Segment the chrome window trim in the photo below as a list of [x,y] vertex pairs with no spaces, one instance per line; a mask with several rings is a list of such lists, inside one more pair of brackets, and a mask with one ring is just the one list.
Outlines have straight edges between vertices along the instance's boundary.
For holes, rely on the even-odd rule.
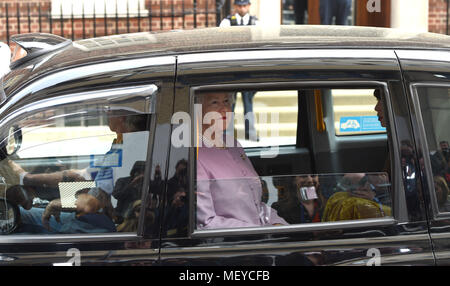
[[367,58],[386,59],[391,59],[397,61],[395,54],[393,49],[385,50],[387,49],[284,49],[286,50],[246,51],[220,52],[210,52],[182,55],[178,57],[178,65],[193,63],[210,62],[228,60],[232,61],[249,60],[287,59],[303,58],[338,58],[342,59],[349,58],[356,58],[363,59]]
[[[336,239],[305,241],[287,242],[279,243],[274,237],[266,240],[262,239],[258,243],[246,244],[241,244],[222,242],[218,245],[185,247],[171,247],[161,248],[162,259],[166,259],[177,258],[182,254],[195,252],[196,255],[202,255],[222,257],[224,253],[231,252],[235,255],[238,253],[251,251],[252,254],[259,253],[266,255],[273,253],[279,253],[283,251],[288,251],[293,248],[298,252],[308,251],[309,253],[312,249],[319,248],[322,250],[336,249],[336,248],[352,246],[352,249],[357,249],[372,248],[374,244],[383,245],[389,244],[393,245],[398,244],[427,241],[429,238],[428,234],[397,235],[367,238],[349,238],[344,240]],[[429,258],[434,257],[429,252]]]
[[34,234],[14,234],[0,237],[0,245],[5,244],[22,243],[71,243],[96,242],[105,241],[109,242],[116,241],[122,241],[139,240],[143,238],[143,237],[134,233],[109,233],[107,234],[101,233],[99,234],[49,234],[44,235]]
[[[114,105],[114,101],[106,101],[111,97],[120,103],[125,99],[137,97],[141,97],[145,102],[144,110],[151,114],[155,113],[157,97],[159,89],[156,84],[148,84],[140,86],[126,87],[84,92],[59,96],[38,101],[29,104],[12,112],[4,118],[0,120],[0,129],[21,115],[38,111],[47,108],[62,106],[73,103],[78,103],[88,104],[93,101],[100,101]],[[84,234],[51,234],[47,235],[23,234],[16,234],[0,236],[0,245],[6,243],[45,243],[84,242],[109,241],[119,241],[127,239],[138,239],[142,238],[142,227],[143,221],[139,221],[138,229],[136,233],[132,233]],[[151,121],[149,141],[147,145],[148,154],[146,158],[150,158],[152,150],[150,148],[154,138],[151,131],[154,130],[156,119]],[[148,184],[143,186],[143,190],[148,189]],[[146,167],[150,165],[147,162]]]
[[90,65],[71,68],[47,75],[40,78],[21,89],[20,91],[12,95],[12,97],[5,105],[0,108],[0,116],[7,110],[23,98],[33,93],[33,90],[36,85],[40,89],[44,89],[51,86],[69,79],[73,79],[73,74],[78,74],[83,75],[82,77],[94,76],[104,74],[111,72],[127,72],[131,69],[147,67],[151,67],[165,65],[171,65],[175,66],[176,60],[174,56],[165,56],[163,57],[155,57],[127,60],[121,60],[112,62],[100,63],[95,63]]
[[322,222],[316,223],[298,224],[282,226],[252,227],[246,228],[224,229],[202,230],[195,230],[192,234],[192,238],[207,238],[213,236],[230,236],[235,235],[258,234],[269,234],[292,233],[302,231],[308,231],[331,230],[373,226],[373,227],[395,225],[398,221],[393,218],[389,217],[387,218],[354,220],[334,222]]
[[432,173],[430,156],[429,155],[429,149],[425,129],[423,124],[423,120],[418,92],[418,88],[425,87],[446,88],[450,89],[450,83],[418,82],[414,82],[416,83],[411,83],[409,87],[412,99],[413,107],[416,114],[416,120],[418,128],[418,137],[419,147],[423,154],[427,154],[427,156],[423,156],[424,160],[425,168],[425,175],[428,179],[427,180],[427,186],[430,192],[431,200],[430,199],[432,210],[434,220],[438,220],[447,219],[450,217],[450,212],[440,212],[437,203],[436,193],[431,191],[435,189],[434,186],[434,179],[433,181],[434,174]]
[[[156,102],[155,94],[158,90],[157,85],[153,84],[146,84],[148,85],[108,89],[70,94],[63,95],[37,101],[20,108],[9,113],[3,117],[3,113],[0,113],[0,128],[3,128],[7,123],[24,114],[35,112],[42,109],[61,106],[74,103],[91,104],[95,101],[99,101],[103,104],[108,104],[112,106],[116,105],[115,100],[117,100],[121,105],[121,101],[132,98],[140,97],[145,101],[145,105],[142,111],[147,111],[147,113],[154,113],[155,111]],[[114,100],[107,100],[111,98]]]
[[445,62],[449,63],[450,61],[449,54],[450,56],[450,51],[446,50],[437,50],[433,51],[427,50],[410,50],[396,49],[395,51],[397,54],[400,60],[415,60],[430,61]]
[[[309,87],[350,87],[354,86],[363,87],[381,87],[384,91],[391,134],[391,140],[387,140],[392,153],[390,157],[392,174],[391,183],[393,183],[393,187],[391,191],[394,195],[392,209],[393,217],[354,221],[344,221],[290,225],[286,226],[266,227],[260,227],[241,229],[213,230],[196,230],[196,221],[194,221],[196,214],[194,203],[196,199],[194,191],[189,191],[189,223],[188,232],[192,238],[199,238],[224,235],[234,235],[264,233],[271,233],[271,231],[277,231],[275,233],[319,230],[352,228],[354,227],[390,225],[408,221],[408,216],[406,206],[406,200],[401,171],[395,170],[401,170],[400,151],[398,147],[398,140],[389,90],[386,82],[378,81],[321,81],[287,82],[253,83],[207,85],[191,87],[189,92],[190,100],[190,115],[194,114],[194,96],[197,91],[218,90],[231,90],[247,88],[256,89],[272,88],[275,87],[282,89]],[[190,158],[190,190],[194,190],[196,179],[195,148],[190,148],[189,154]],[[191,124],[191,134],[195,134],[195,130],[194,121]],[[191,144],[194,143],[194,135],[191,139]]]

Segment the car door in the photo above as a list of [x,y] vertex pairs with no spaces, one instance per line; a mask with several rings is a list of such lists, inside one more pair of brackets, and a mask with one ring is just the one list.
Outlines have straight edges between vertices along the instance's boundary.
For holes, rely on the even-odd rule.
[[426,198],[431,237],[436,258],[437,265],[449,265],[448,251],[449,245],[448,241],[449,231],[448,188],[450,181],[448,163],[450,159],[448,155],[448,143],[450,135],[445,125],[450,118],[450,64],[448,60],[449,51],[409,51],[401,50],[397,51],[401,64],[408,89],[412,114],[412,121],[415,125],[416,146],[420,155],[419,159],[422,166],[421,171],[423,192]]
[[[0,239],[0,264],[5,265],[153,265],[159,260],[159,222],[155,215],[159,210],[162,184],[164,180],[167,145],[168,123],[173,97],[174,57],[161,57],[152,59],[129,60],[85,66],[48,75],[13,95],[2,107],[1,133],[5,135],[1,141],[6,143],[10,127],[20,134],[21,142],[19,149],[2,160],[2,180],[6,199],[20,210],[18,227]],[[47,228],[41,221],[47,211],[51,214]],[[59,213],[60,222],[54,220]],[[144,229],[149,232],[144,239]],[[59,208],[50,207],[59,204]]]
[[[174,116],[168,176],[173,184],[168,183],[164,225],[162,230],[161,251],[161,265],[388,265],[392,264],[425,265],[434,264],[425,216],[421,209],[423,203],[421,195],[411,206],[407,203],[400,157],[401,142],[411,139],[412,130],[407,115],[399,65],[393,51],[385,50],[294,49],[289,50],[241,51],[181,55],[178,60]],[[198,224],[199,193],[205,190],[197,176],[200,128],[203,121],[197,115],[201,94],[228,93],[236,96],[235,117],[242,111],[239,101],[245,91],[256,92],[253,99],[259,139],[247,141],[243,133],[244,124],[236,118],[234,133],[244,151],[242,159],[249,158],[261,181],[261,187],[253,186],[267,196],[254,200],[258,204],[264,202],[272,214],[292,222],[283,226],[231,227],[227,224],[208,228],[208,221]],[[357,90],[372,94],[376,88],[383,92],[383,106],[390,122],[384,133],[358,135],[354,137],[336,138],[333,100],[329,92],[347,93]],[[346,175],[354,176],[361,173],[368,179],[383,177],[383,183],[377,184],[375,189],[384,193],[386,201],[378,201],[373,210],[377,215],[336,219],[323,214],[332,208],[330,197],[337,193],[350,197],[342,186]],[[210,185],[223,186],[211,196],[226,198],[226,192],[235,192],[237,197],[247,197],[249,192],[241,178],[233,178],[231,187],[226,187],[230,180],[209,180]],[[227,211],[221,201],[214,201],[215,216],[220,216],[223,221],[241,211],[228,201],[227,206],[235,211]],[[316,202],[323,207],[318,216],[306,212],[304,201]],[[230,163],[221,159],[209,161],[213,165],[209,170],[224,168],[225,172]],[[305,179],[312,182],[307,189],[302,189]],[[389,173],[383,167],[387,161]],[[417,187],[410,191],[417,195]]]

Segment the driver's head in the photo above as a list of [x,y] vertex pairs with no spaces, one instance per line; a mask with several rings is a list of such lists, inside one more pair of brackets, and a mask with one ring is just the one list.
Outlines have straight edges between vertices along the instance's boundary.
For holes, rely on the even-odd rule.
[[122,115],[124,114],[114,114],[114,112],[108,112],[108,124],[111,131],[118,133],[124,133],[142,131],[146,130],[147,119],[148,115],[146,114]]
[[377,100],[377,104],[376,104],[374,109],[377,113],[378,120],[380,121],[381,126],[386,128],[387,124],[386,121],[386,117],[384,108],[383,101],[381,94],[381,90],[379,89],[375,89],[374,92],[374,96],[375,96]]

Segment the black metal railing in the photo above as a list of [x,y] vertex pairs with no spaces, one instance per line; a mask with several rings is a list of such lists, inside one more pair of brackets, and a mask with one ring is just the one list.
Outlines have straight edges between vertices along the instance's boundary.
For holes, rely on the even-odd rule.
[[[73,4],[69,12],[63,6],[62,0],[58,10],[48,2],[34,2],[0,3],[0,23],[5,23],[0,26],[0,41],[10,43],[10,37],[15,34],[39,32],[57,34],[73,40],[115,34],[149,31],[181,29],[189,29],[204,27],[218,26],[224,15],[229,12],[229,0],[161,0],[155,5],[154,1],[146,0],[142,10],[141,1],[137,1],[137,11],[130,11],[129,0],[116,0],[115,12],[107,12],[106,1],[104,1],[103,11],[96,11],[98,1],[93,0],[90,7],[85,7],[84,2],[80,11],[74,11]],[[118,11],[118,1],[126,2],[126,11]],[[90,9],[90,13],[84,11]]]

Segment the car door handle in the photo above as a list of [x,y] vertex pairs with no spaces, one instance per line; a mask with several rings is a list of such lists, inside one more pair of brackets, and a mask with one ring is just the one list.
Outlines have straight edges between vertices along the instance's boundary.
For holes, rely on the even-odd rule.
[[17,257],[7,256],[9,255],[0,254],[0,262],[8,262],[13,261],[17,259]]

